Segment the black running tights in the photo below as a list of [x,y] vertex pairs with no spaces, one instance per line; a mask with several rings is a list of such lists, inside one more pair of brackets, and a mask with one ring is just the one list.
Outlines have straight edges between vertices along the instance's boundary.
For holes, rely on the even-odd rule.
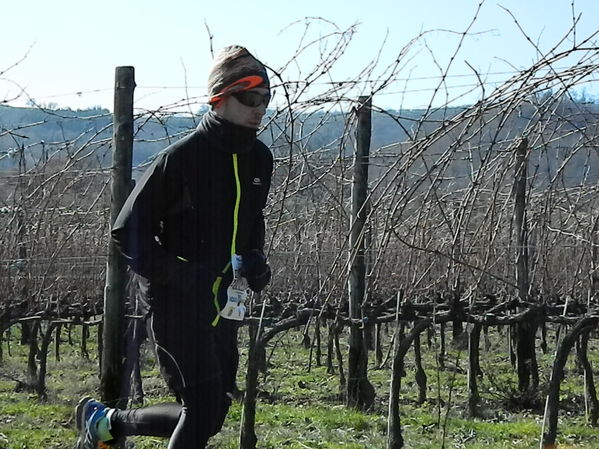
[[125,410],[116,410],[111,417],[112,434],[117,438],[136,435],[170,437],[168,449],[174,449],[205,448],[209,438],[220,430],[231,402],[221,385],[220,379],[216,378],[203,382],[197,386],[186,388],[179,393],[181,403],[165,403],[142,408]]

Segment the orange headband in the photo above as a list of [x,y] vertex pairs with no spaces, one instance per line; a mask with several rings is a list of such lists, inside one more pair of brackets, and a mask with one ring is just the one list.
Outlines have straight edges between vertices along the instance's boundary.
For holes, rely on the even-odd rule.
[[242,78],[234,82],[228,86],[223,89],[219,93],[214,95],[210,98],[208,103],[216,107],[223,101],[226,96],[234,92],[239,92],[249,90],[260,86],[264,84],[264,80],[261,76],[251,75]]

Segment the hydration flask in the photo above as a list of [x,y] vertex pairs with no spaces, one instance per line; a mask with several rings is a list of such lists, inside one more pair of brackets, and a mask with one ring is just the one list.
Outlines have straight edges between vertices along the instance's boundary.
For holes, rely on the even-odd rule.
[[242,256],[235,254],[231,255],[231,264],[233,271],[233,279],[227,290],[227,302],[225,306],[220,312],[220,316],[224,318],[238,321],[242,321],[245,315],[246,308],[244,304],[248,295],[248,284],[246,279],[239,274],[242,266]]

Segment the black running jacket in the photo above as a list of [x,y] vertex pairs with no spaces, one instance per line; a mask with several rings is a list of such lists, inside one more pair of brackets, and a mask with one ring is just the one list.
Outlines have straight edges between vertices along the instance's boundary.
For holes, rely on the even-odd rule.
[[201,272],[201,277],[215,284],[211,287],[216,299],[216,290],[222,289],[221,280],[227,273],[232,252],[242,254],[253,249],[263,250],[265,231],[263,212],[271,182],[273,159],[271,152],[256,136],[255,130],[233,124],[208,111],[203,117],[197,129],[161,152],[137,183],[125,203],[112,228],[112,237],[133,271],[154,283],[171,283],[178,272],[193,273],[190,267]]

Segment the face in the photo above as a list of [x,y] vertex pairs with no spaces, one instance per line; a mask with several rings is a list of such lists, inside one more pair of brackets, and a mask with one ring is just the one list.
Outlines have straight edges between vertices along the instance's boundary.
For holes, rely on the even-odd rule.
[[[235,124],[255,129],[259,128],[263,117],[266,111],[266,104],[261,102],[256,106],[249,106],[241,102],[249,103],[243,98],[238,99],[233,95],[229,95],[217,106],[215,106],[214,111],[217,115]],[[250,95],[252,100],[260,99],[260,96],[264,97],[269,94],[269,90],[265,88],[256,88],[247,91]]]

